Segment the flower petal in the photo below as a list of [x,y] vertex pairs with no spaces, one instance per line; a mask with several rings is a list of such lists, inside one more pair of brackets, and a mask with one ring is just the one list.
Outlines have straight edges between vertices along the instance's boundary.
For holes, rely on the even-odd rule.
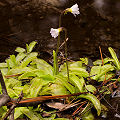
[[59,34],[59,29],[57,29],[51,28],[50,32],[52,37],[56,38]]
[[78,4],[76,4],[71,7],[72,8],[66,9],[73,14],[75,16],[79,14],[80,14]]

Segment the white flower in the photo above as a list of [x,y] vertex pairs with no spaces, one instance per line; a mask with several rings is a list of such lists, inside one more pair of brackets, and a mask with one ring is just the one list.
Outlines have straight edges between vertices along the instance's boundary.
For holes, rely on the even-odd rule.
[[59,34],[62,30],[62,28],[58,28],[58,29],[51,28],[50,32],[52,37],[56,38],[56,36],[57,38]]
[[76,18],[76,15],[80,14],[78,4],[73,5],[71,8],[65,9],[69,12],[71,12]]

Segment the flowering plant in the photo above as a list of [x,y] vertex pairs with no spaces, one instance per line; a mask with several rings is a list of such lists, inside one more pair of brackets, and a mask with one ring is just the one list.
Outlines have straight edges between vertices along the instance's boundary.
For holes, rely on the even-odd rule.
[[57,38],[59,34],[62,30],[62,28],[58,28],[58,29],[51,28],[50,32],[52,37],[56,38],[56,36]]
[[58,63],[57,56],[59,48],[60,42],[60,38],[59,34],[63,29],[65,33],[65,53],[66,65],[67,69],[68,81],[69,79],[69,72],[67,58],[67,45],[66,41],[67,37],[67,30],[65,28],[61,27],[61,20],[63,13],[66,14],[68,13],[66,12],[71,12],[76,18],[76,15],[80,14],[78,6],[78,4],[73,5],[71,8],[69,8],[65,9],[61,14],[59,20],[59,28],[56,29],[52,28],[51,27],[50,33],[52,37],[57,38],[58,36],[57,48],[55,57],[54,66],[54,73],[57,74],[58,74],[58,70],[59,72],[58,67]]
[[78,4],[73,5],[71,8],[67,8],[65,11],[67,12],[65,13],[70,12],[76,17],[76,15],[80,14]]

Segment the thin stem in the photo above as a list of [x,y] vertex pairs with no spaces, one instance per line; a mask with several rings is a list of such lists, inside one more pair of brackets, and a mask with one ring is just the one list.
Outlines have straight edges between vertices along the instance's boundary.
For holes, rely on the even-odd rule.
[[55,63],[56,66],[55,75],[57,75],[59,71],[58,60],[57,56],[58,54],[60,43],[60,32],[58,36],[57,46],[55,58],[56,65]]
[[[78,96],[82,94],[86,94],[89,92],[78,92],[80,93],[76,93],[67,95],[62,95],[48,96],[42,96],[31,98],[23,99],[16,105],[19,106],[21,105],[21,107],[23,103],[24,106],[28,106],[27,103],[31,103],[31,105],[34,101],[35,102],[37,103],[38,101],[43,102],[47,100],[48,100],[52,99],[50,100],[55,99],[64,98],[74,96]],[[8,106],[15,104],[15,102],[13,101],[11,102],[10,102],[6,105],[10,105]],[[26,104],[25,105],[25,103],[26,103]]]
[[14,120],[14,111],[16,110],[13,110],[10,115],[9,118],[9,120]]
[[[55,74],[58,74],[59,70],[58,61],[57,55],[59,51],[60,41],[60,32],[58,36],[57,46],[55,60],[56,58],[56,68],[55,66],[56,70],[55,68]],[[67,71],[68,81],[69,79],[69,71],[68,67],[67,54],[67,45],[66,40],[68,39],[67,36],[67,31],[64,27],[63,29],[65,32],[65,55],[66,63]],[[65,10],[60,14],[59,21],[59,29],[61,27],[61,23],[62,15],[64,14]]]
[[[57,47],[56,54],[58,54],[60,43],[60,32],[58,36]],[[64,11],[60,14],[59,19],[59,29],[61,26],[61,22],[62,16],[64,13]]]
[[64,27],[65,35],[65,55],[66,63],[67,71],[68,81],[69,79],[69,71],[67,58],[67,45],[66,40],[68,39],[67,36],[67,31]]
[[16,102],[12,104],[12,105],[5,115],[2,119],[3,120],[7,120],[7,119],[10,114],[10,120],[13,120],[14,118],[13,114],[14,116],[14,110],[15,108],[19,103],[22,99],[23,97],[23,93],[22,90],[19,96],[19,97]]
[[59,29],[61,27],[62,17],[63,13],[64,15],[65,10],[63,11],[62,11],[59,17]]
[[[57,56],[59,51],[60,41],[60,34],[59,32],[57,43],[56,56],[55,57],[56,61],[55,59],[56,64],[55,75],[57,75],[59,71],[58,60]],[[59,17],[59,29],[61,27],[61,23],[62,15],[64,14],[64,10],[63,13],[62,11]]]
[[102,53],[101,47],[99,46],[100,53],[102,61],[102,65],[104,65],[104,63]]

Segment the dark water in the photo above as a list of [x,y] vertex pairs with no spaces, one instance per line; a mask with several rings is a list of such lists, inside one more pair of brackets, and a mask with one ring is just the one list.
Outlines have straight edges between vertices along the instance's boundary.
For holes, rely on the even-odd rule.
[[[70,14],[62,16],[62,26],[68,30],[68,38],[69,36],[68,44],[68,48],[69,58],[75,59],[79,59],[80,57],[84,57],[86,56],[92,59],[100,58],[99,47],[100,45],[104,54],[103,57],[106,55],[110,55],[107,48],[110,46],[114,48],[119,56],[120,42],[120,0],[54,0],[50,2],[50,0],[46,0],[47,2],[41,2],[41,0],[31,0],[32,2],[28,0],[23,0],[19,1],[13,0],[5,0],[9,2],[2,0],[0,2],[0,62],[2,61],[11,54],[14,54],[14,51],[17,46],[25,47],[25,44],[35,40],[38,42],[36,50],[40,52],[43,57],[47,54],[51,54],[52,50],[56,48],[56,42],[58,41],[50,37],[50,27],[57,28],[58,26],[58,22],[60,11],[61,11],[68,7],[71,7],[73,4],[78,3],[80,10],[81,14],[76,17]],[[64,46],[61,50],[64,51]],[[61,39],[61,44],[63,41]]]

